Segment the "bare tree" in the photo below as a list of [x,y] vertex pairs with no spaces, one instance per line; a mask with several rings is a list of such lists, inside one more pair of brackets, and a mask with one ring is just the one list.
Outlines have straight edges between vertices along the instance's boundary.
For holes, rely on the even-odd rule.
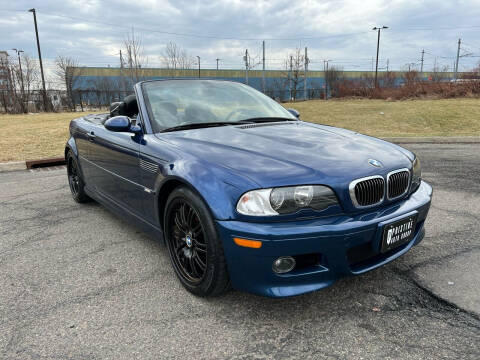
[[344,77],[343,69],[340,68],[335,66],[331,66],[325,71],[326,83],[328,87],[329,88],[325,90],[329,92],[331,97],[337,97],[339,93],[339,86]]
[[144,54],[144,49],[141,37],[136,34],[132,28],[131,33],[128,33],[124,41],[124,45],[126,52],[126,65],[127,71],[132,83],[136,83],[144,79],[142,75],[141,69],[147,65],[148,61],[147,57]]
[[270,97],[275,100],[280,102],[285,100],[285,95],[287,92],[289,83],[288,82],[288,78],[284,77],[280,77],[282,78],[273,78],[272,81],[268,82],[266,86],[266,95]]
[[379,75],[379,86],[384,87],[390,88],[395,87],[395,83],[398,76],[399,75],[394,72],[390,71],[387,71],[380,74]]
[[168,69],[191,69],[195,61],[187,52],[186,50],[179,46],[174,42],[169,42],[165,47],[165,48],[161,55],[161,59],[164,67]]
[[[40,82],[39,84],[40,76],[40,71],[38,62],[26,54],[23,56],[22,63],[24,90],[25,102],[28,108],[28,103],[33,100],[33,96],[36,90],[40,88]],[[43,107],[43,102],[41,106]]]
[[303,78],[304,70],[304,66],[305,58],[301,50],[302,49],[297,48],[292,54],[288,54],[284,64],[285,66],[285,75],[289,82],[290,94],[290,98],[295,101],[297,96],[297,92],[302,91],[302,85],[304,81],[304,76]]
[[28,111],[28,105],[33,99],[34,88],[38,88],[38,80],[39,70],[37,62],[35,61],[26,54],[24,54],[21,59],[22,66],[21,67],[16,61],[8,62],[8,60],[2,60],[0,66],[6,73],[6,89],[2,91],[1,102],[6,112],[11,112],[15,113]]
[[64,82],[66,90],[67,96],[67,101],[69,108],[73,111],[75,110],[74,101],[74,89],[77,84],[79,78],[79,74],[78,61],[74,58],[58,55],[55,61],[56,67],[55,71],[55,75],[60,82]]
[[403,72],[402,76],[404,85],[407,86],[412,86],[420,81],[418,71],[414,70],[411,70]]
[[5,113],[8,113],[12,106],[13,98],[12,100],[13,95],[11,90],[12,88],[10,72],[10,64],[7,56],[0,56],[0,70],[2,74],[3,81],[2,85],[3,89],[1,91],[1,101],[4,108]]
[[431,74],[431,80],[434,82],[439,82],[443,81],[447,79],[447,74],[449,70],[449,66],[447,65],[443,65],[445,66],[441,67],[435,63],[433,70]]

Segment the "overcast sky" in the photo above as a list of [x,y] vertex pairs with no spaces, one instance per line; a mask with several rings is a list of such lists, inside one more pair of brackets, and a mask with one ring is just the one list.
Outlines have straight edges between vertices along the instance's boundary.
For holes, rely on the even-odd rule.
[[127,33],[133,28],[142,39],[150,67],[160,66],[160,55],[167,42],[172,41],[185,48],[191,56],[200,56],[202,68],[215,68],[215,58],[220,58],[220,68],[239,68],[243,66],[242,57],[247,47],[255,62],[261,60],[261,39],[266,41],[267,69],[278,69],[287,55],[297,47],[308,47],[311,69],[321,69],[325,58],[346,70],[370,70],[376,49],[377,33],[371,30],[375,26],[389,25],[389,30],[382,31],[380,51],[380,67],[385,67],[388,58],[391,70],[402,70],[410,63],[419,64],[422,49],[425,49],[425,70],[432,69],[436,56],[438,64],[452,66],[456,55],[458,37],[463,40],[459,70],[470,70],[480,59],[480,0],[442,0],[432,1],[410,0],[377,1],[373,0],[324,0],[320,1],[284,0],[220,0],[216,1],[152,0],[106,1],[94,0],[29,0],[0,0],[0,50],[19,48],[37,58],[32,14],[26,10],[36,7],[42,52],[47,68],[51,68],[56,55],[66,55],[76,58],[82,65],[97,66],[119,66],[118,52]]

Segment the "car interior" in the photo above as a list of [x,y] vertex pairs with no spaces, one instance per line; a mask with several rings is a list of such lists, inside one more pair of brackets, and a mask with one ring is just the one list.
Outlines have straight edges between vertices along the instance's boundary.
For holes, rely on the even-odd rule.
[[110,117],[118,116],[120,115],[127,116],[130,118],[136,118],[136,115],[138,115],[138,105],[137,100],[135,95],[129,95],[124,98],[124,100],[120,102],[115,102],[111,104],[110,109]]
[[[151,108],[154,119],[161,127],[171,127],[184,124],[203,122],[213,122],[218,121],[218,117],[207,107],[202,105],[193,103],[188,105],[179,111],[178,107],[173,102],[160,100],[151,102]],[[135,124],[139,110],[137,100],[135,95],[127,95],[123,101],[115,102],[110,105],[110,112],[107,117],[102,117],[101,122],[103,123],[109,118],[116,116],[128,116]],[[97,118],[92,118],[93,121],[98,120]]]

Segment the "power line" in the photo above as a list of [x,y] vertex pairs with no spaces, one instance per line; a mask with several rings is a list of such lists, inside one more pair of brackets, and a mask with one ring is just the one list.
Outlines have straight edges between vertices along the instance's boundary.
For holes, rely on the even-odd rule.
[[[207,35],[191,33],[175,32],[165,31],[149,28],[134,26],[135,30],[162,34],[174,36],[178,36],[198,38],[225,40],[257,41],[265,40],[272,41],[293,41],[315,39],[326,39],[340,37],[356,36],[357,35],[366,33],[365,31],[348,33],[335,34],[320,36],[304,36],[280,38],[266,37],[257,38],[251,37],[233,37],[223,36]],[[125,28],[131,30],[132,26],[120,25],[111,23],[64,15],[41,10],[42,14],[80,21],[87,23],[92,23],[104,26],[108,26],[120,28]]]

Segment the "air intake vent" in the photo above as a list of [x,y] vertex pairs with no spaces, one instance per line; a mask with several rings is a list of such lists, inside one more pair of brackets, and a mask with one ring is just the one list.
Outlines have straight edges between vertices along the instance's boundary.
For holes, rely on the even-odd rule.
[[388,174],[387,179],[388,195],[388,199],[394,199],[400,197],[406,193],[408,189],[410,177],[410,172],[406,169],[401,169]]
[[349,187],[350,193],[351,198],[353,203],[356,207],[367,207],[375,205],[380,203],[384,199],[385,191],[385,182],[382,176],[373,176],[370,177],[359,179],[352,182]]
[[238,126],[237,127],[237,128],[244,129],[248,129],[252,128],[268,126],[283,125],[291,125],[296,123],[294,122],[290,122],[284,121],[286,122],[276,122],[270,123],[272,122],[267,123],[249,124]]
[[152,173],[156,173],[158,170],[158,165],[154,163],[140,159],[140,167],[144,170]]

